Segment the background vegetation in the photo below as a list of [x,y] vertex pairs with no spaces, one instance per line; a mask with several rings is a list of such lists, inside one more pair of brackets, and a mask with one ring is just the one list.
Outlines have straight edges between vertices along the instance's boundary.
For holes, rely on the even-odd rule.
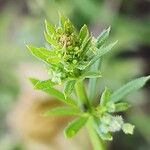
[[[109,85],[112,89],[115,89],[130,79],[141,76],[150,74],[150,28],[149,30],[150,22],[150,2],[146,0],[71,0],[14,0],[0,0],[0,116],[1,120],[0,125],[0,149],[5,150],[26,150],[25,142],[23,138],[14,130],[10,115],[20,100],[20,95],[26,90],[23,87],[24,81],[19,77],[24,77],[25,71],[29,72],[33,66],[39,65],[39,70],[37,66],[39,73],[41,63],[31,56],[24,45],[29,42],[35,45],[40,46],[45,44],[43,32],[44,28],[44,20],[45,18],[53,23],[57,23],[58,19],[58,11],[62,12],[71,19],[78,28],[82,26],[85,22],[89,27],[93,35],[97,36],[100,31],[111,25],[112,29],[110,39],[112,41],[118,39],[118,44],[111,53],[105,57],[105,61],[102,65],[103,73],[104,71],[105,80],[101,81],[101,89],[103,89],[105,85]],[[150,105],[149,96],[150,84],[147,84],[146,88],[141,92],[135,93],[127,97],[126,101],[129,101],[133,106],[126,114],[122,114],[131,122],[136,126],[135,132],[133,136],[127,136],[121,133],[114,136],[114,141],[109,146],[110,150],[120,149],[125,150],[129,149],[136,150],[148,150],[150,146],[150,134],[149,130],[150,118]],[[26,99],[30,99],[29,95],[26,95]],[[28,75],[32,75],[32,73],[28,73]]]

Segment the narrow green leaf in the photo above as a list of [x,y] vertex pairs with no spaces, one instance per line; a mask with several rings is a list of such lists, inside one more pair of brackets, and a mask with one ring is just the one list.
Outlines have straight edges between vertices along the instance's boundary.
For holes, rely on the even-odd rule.
[[87,110],[83,108],[87,108],[85,107],[81,107],[84,106],[91,107],[89,105],[89,101],[87,95],[87,94],[84,84],[83,80],[77,80],[76,84],[75,85],[75,89],[79,104],[80,105],[82,110],[85,111]]
[[28,79],[29,79],[33,86],[34,85],[35,86],[38,82],[38,80],[34,78],[29,77]]
[[[85,56],[89,49],[89,46],[91,41],[91,37],[87,38],[89,39],[85,39],[81,47],[81,51],[82,51],[80,55],[82,56]],[[85,57],[83,57],[83,58],[84,58]]]
[[[42,82],[40,85],[41,86],[36,87],[37,90],[41,90],[47,93],[61,101],[65,103],[66,104],[73,106],[76,106],[76,104],[75,100],[74,100],[70,98],[68,96],[66,100],[63,93],[62,93],[58,90],[50,86],[46,88],[42,86]],[[31,78],[30,80],[34,86],[40,82],[38,79],[34,79],[32,80]]]
[[107,87],[106,87],[103,93],[102,94],[100,101],[100,105],[103,106],[105,106],[109,100],[111,95],[111,93]]
[[66,21],[67,20],[65,16],[59,13],[60,23],[60,25],[63,29],[64,27],[64,25]]
[[84,61],[80,63],[77,67],[78,69],[83,70],[87,67],[89,66],[90,62],[86,61]]
[[54,46],[58,46],[58,45],[57,41],[53,39],[50,35],[45,32],[44,33],[44,34],[46,41],[50,44]]
[[84,24],[82,28],[80,29],[79,38],[81,40],[81,44],[83,42],[85,38],[89,36],[89,33],[87,25]]
[[98,36],[97,41],[97,48],[100,48],[105,42],[108,38],[109,36],[110,31],[110,27],[106,29]]
[[55,115],[61,116],[64,115],[80,115],[81,113],[79,109],[77,108],[69,107],[61,106],[59,107],[53,108],[49,110],[44,113],[44,116]]
[[70,94],[71,94],[74,89],[74,88],[76,81],[74,80],[70,80],[66,82],[65,84],[64,93],[66,99]]
[[114,113],[116,111],[115,106],[116,105],[112,102],[108,102],[106,105],[107,112],[112,113]]
[[127,95],[134,91],[135,91],[143,87],[150,78],[150,76],[146,76],[148,77],[142,77],[129,82],[114,92],[111,96],[110,100],[114,102],[115,102],[119,101]]
[[66,33],[72,33],[76,30],[74,26],[70,20],[68,19],[67,19],[64,24],[64,29]]
[[51,63],[52,64],[58,64],[60,62],[60,58],[58,57],[54,57],[50,56],[52,57],[47,58],[47,62]]
[[51,25],[46,19],[45,22],[46,32],[50,35],[55,33],[55,27],[54,29],[53,25]]
[[84,79],[85,78],[97,78],[102,77],[101,72],[93,72],[95,71],[91,72],[93,71],[89,72],[90,71],[86,72],[80,77]]
[[115,104],[115,112],[121,112],[126,110],[131,106],[127,103],[124,102],[120,103]]
[[34,84],[34,88],[37,89],[42,89],[40,88],[44,89],[42,88],[47,88],[47,87],[56,85],[56,83],[55,83],[50,80],[46,80],[42,81],[38,80],[38,82],[36,82],[37,80],[33,78],[29,78],[30,81]]
[[53,50],[49,50],[45,48],[37,48],[33,46],[29,45],[27,45],[27,47],[31,52],[33,55],[48,63],[59,63],[60,62],[60,58],[54,49]]
[[92,58],[89,66],[93,65],[98,59],[107,53],[116,45],[117,41],[115,42],[110,44],[104,47],[102,47],[98,50],[96,55]]
[[27,45],[27,47],[31,52],[33,55],[42,60],[43,60],[43,61],[48,63],[47,58],[53,54],[53,52],[49,50],[48,50],[45,48],[37,48],[31,45]]
[[88,118],[78,118],[76,119],[68,124],[69,125],[65,128],[64,133],[65,131],[65,136],[68,138],[70,138],[74,136],[85,124],[87,122]]

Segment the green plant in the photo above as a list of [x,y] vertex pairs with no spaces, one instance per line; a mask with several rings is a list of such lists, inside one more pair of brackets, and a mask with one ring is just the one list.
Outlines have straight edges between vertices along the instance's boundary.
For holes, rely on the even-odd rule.
[[[104,150],[105,146],[103,142],[105,140],[113,140],[112,133],[122,130],[126,134],[133,134],[134,126],[128,123],[124,123],[124,121],[121,115],[117,115],[117,112],[121,112],[127,110],[130,105],[126,102],[120,102],[126,95],[144,86],[144,85],[150,78],[150,76],[138,78],[126,84],[116,91],[112,92],[106,87],[99,100],[96,99],[95,92],[99,78],[102,78],[101,67],[101,59],[105,54],[109,52],[117,42],[114,42],[110,44],[106,43],[109,36],[110,28],[103,31],[96,39],[90,34],[86,25],[83,26],[79,32],[76,29],[70,20],[61,15],[60,18],[60,22],[58,27],[53,26],[49,22],[45,21],[46,31],[44,33],[46,41],[51,45],[46,48],[37,48],[31,45],[27,46],[33,55],[45,62],[47,66],[50,79],[43,81],[37,79],[31,78],[30,79],[35,89],[41,90],[45,92],[50,94],[55,97],[59,100],[66,104],[66,106],[57,107],[46,112],[45,115],[73,115],[78,117],[67,125],[64,131],[66,137],[70,138],[74,136],[84,125],[86,125],[90,135],[92,143],[95,150]],[[63,92],[57,89],[59,85],[63,86]],[[85,80],[87,78],[90,80]]]

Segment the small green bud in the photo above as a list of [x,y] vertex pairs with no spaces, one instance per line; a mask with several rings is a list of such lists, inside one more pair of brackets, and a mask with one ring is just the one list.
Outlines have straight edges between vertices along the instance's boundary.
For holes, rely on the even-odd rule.
[[77,51],[79,50],[79,47],[75,47],[74,50]]
[[123,132],[126,134],[133,134],[135,126],[129,123],[124,123],[122,127]]
[[58,54],[58,57],[61,58],[61,54]]
[[119,112],[127,110],[130,106],[128,103],[122,102],[120,103],[115,104],[115,112]]
[[77,60],[73,60],[73,64],[76,64],[77,62]]

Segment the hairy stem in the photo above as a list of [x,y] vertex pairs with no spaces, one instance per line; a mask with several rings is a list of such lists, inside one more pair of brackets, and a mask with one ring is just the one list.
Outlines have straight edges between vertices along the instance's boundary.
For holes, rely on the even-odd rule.
[[90,118],[89,119],[87,123],[87,127],[88,131],[91,141],[92,145],[93,145],[93,149],[96,150],[106,150],[105,144],[103,142],[98,135],[93,126],[93,118],[92,117]]
[[[90,117],[87,123],[87,127],[89,134],[94,150],[106,150],[105,147],[104,143],[102,141],[99,137],[95,130],[94,131],[93,122],[93,117]],[[90,106],[86,92],[83,82],[84,81],[78,81],[75,86],[76,93],[79,99],[81,105],[89,107],[88,108],[86,108],[90,110]]]

